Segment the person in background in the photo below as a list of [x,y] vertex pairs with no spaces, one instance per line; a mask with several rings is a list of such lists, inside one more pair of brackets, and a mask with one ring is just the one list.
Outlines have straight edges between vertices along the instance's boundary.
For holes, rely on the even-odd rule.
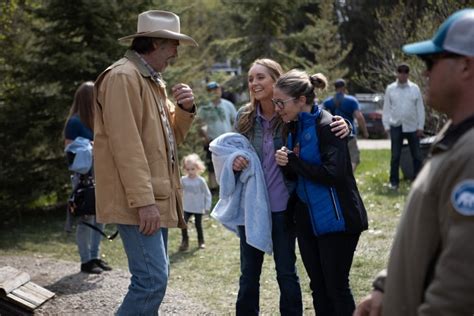
[[360,109],[359,103],[355,97],[350,95],[346,94],[346,84],[344,79],[337,79],[334,83],[335,95],[324,100],[323,105],[324,108],[334,115],[339,115],[350,122],[353,128],[351,134],[348,138],[348,144],[353,172],[355,171],[360,161],[360,152],[357,143],[357,132],[354,123],[354,116],[357,120],[358,126],[361,131],[364,138],[368,138],[369,136],[366,125],[365,119]]
[[[191,216],[194,216],[198,239],[198,245],[199,249],[205,249],[205,244],[202,223],[202,215],[209,211],[211,207],[212,197],[210,191],[204,178],[199,175],[206,170],[203,162],[197,154],[193,153],[184,157],[182,165],[185,175],[181,177],[181,182],[183,189],[184,218],[187,224]],[[178,251],[186,251],[189,247],[189,238],[187,229],[182,229],[182,241]]]
[[230,101],[235,106],[237,102],[237,96],[235,92],[228,91],[228,90],[223,87],[221,87],[222,91],[222,95],[221,98]]
[[422,137],[423,133],[425,118],[425,112],[422,95],[417,84],[412,82],[408,79],[410,69],[407,63],[402,63],[397,66],[397,80],[387,86],[384,97],[384,101],[382,121],[385,129],[390,136],[391,143],[390,182],[390,188],[397,191],[399,184],[399,169],[403,140],[407,139],[413,161],[414,173],[415,178],[422,166],[422,156],[419,139]]
[[425,75],[428,79],[427,103],[437,111],[447,114],[450,120],[439,133],[431,149],[431,156],[426,162],[413,184],[398,226],[388,263],[388,269],[380,274],[373,284],[375,290],[358,305],[355,316],[435,315],[472,315],[474,311],[474,248],[472,244],[474,237],[474,50],[473,42],[474,34],[474,9],[464,9],[453,14],[447,18],[430,40],[403,46],[404,53],[417,55],[426,63]]
[[[248,85],[251,102],[239,109],[235,125],[235,130],[249,139],[259,158],[262,165],[270,203],[273,250],[273,255],[280,292],[280,314],[285,315],[302,315],[302,305],[301,290],[296,268],[295,242],[296,238],[292,225],[292,220],[287,211],[288,196],[294,187],[293,183],[285,179],[280,169],[276,164],[274,155],[275,151],[283,145],[283,130],[284,123],[276,112],[272,102],[273,92],[273,85],[283,72],[281,66],[274,60],[265,58],[254,60],[248,72]],[[236,308],[237,315],[259,315],[259,282],[265,252],[248,244],[246,240],[246,232],[254,227],[238,226],[240,241],[240,261],[241,273]],[[338,136],[346,137],[349,129],[343,119],[332,122],[333,131]],[[233,170],[237,175],[248,166],[248,162],[244,157],[238,156],[233,162]]]
[[214,168],[211,159],[212,154],[209,150],[209,144],[212,140],[225,133],[231,132],[235,121],[236,111],[234,104],[227,100],[222,98],[222,90],[220,86],[217,82],[213,81],[207,84],[206,87],[210,101],[208,104],[199,107],[197,115],[198,121],[201,125],[200,131],[204,142],[204,149],[206,153],[206,164],[208,172],[209,186],[212,191],[216,190],[218,186],[215,177]]
[[291,70],[279,78],[275,83],[272,100],[276,111],[288,126],[287,146],[282,146],[275,154],[276,163],[283,168],[286,176],[290,179],[296,177],[297,181],[296,190],[287,206],[295,212],[296,235],[302,259],[310,280],[314,308],[317,315],[351,315],[355,308],[355,304],[349,284],[349,275],[353,258],[361,232],[368,228],[367,213],[359,193],[352,169],[347,140],[339,138],[331,131],[332,115],[314,104],[315,92],[323,86],[321,74],[309,75],[301,70]]
[[94,91],[95,102],[94,147],[94,166],[96,177],[96,208],[98,221],[102,223],[116,223],[128,260],[131,282],[126,295],[116,315],[156,315],[165,294],[168,280],[167,228],[174,227],[186,228],[183,213],[178,157],[177,144],[183,141],[193,121],[196,112],[193,91],[187,84],[177,83],[170,90],[175,102],[171,101],[167,94],[166,85],[161,75],[178,56],[178,46],[182,44],[198,46],[192,38],[180,32],[179,16],[169,11],[151,10],[139,14],[137,33],[119,39],[132,42],[124,57],[107,68],[96,80]]
[[[74,99],[67,118],[64,131],[65,146],[69,145],[78,137],[82,137],[89,140],[93,144],[93,125],[94,119],[93,92],[94,84],[91,80],[82,83],[75,92]],[[107,263],[100,258],[100,250],[101,236],[99,232],[83,224],[85,221],[103,231],[104,225],[96,222],[96,216],[92,215],[83,215],[78,222],[76,229],[76,240],[81,262],[80,270],[85,273],[100,274],[103,270],[108,271],[113,269]],[[80,180],[80,174],[74,173],[72,177],[73,186],[77,184]],[[91,169],[90,176],[93,176]]]

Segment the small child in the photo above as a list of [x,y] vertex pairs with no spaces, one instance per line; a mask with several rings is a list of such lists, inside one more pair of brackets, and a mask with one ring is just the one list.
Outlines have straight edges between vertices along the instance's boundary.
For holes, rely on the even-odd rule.
[[[211,194],[205,179],[199,175],[205,170],[205,166],[203,162],[197,154],[193,153],[183,158],[183,170],[186,175],[181,177],[181,182],[184,194],[184,218],[187,224],[190,218],[193,214],[195,218],[195,225],[198,237],[198,245],[200,249],[204,249],[205,247],[202,225],[202,216],[205,212],[210,210],[211,204]],[[182,241],[178,251],[186,251],[189,247],[189,239],[187,229],[182,229]]]

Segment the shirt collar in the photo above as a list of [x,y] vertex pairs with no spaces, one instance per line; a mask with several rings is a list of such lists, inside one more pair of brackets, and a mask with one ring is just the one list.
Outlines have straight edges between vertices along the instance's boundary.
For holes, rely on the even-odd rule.
[[407,79],[408,80],[404,83],[400,83],[398,79],[395,81],[397,82],[397,86],[401,87],[405,87],[409,86],[410,81]]
[[441,131],[438,136],[437,136],[433,145],[432,152],[433,154],[446,151],[450,149],[462,135],[472,128],[474,128],[474,115],[467,118],[458,124],[454,125],[449,121]]
[[155,71],[145,60],[140,54],[133,50],[127,50],[126,54],[125,52],[125,57],[135,64],[142,76],[146,77],[150,77],[151,79],[159,84],[164,87],[166,83],[162,78],[161,73]]
[[261,105],[258,103],[256,106],[257,115],[261,120],[268,121],[270,122],[274,120],[276,116],[276,114],[275,112],[270,120],[267,120],[263,115],[261,109]]

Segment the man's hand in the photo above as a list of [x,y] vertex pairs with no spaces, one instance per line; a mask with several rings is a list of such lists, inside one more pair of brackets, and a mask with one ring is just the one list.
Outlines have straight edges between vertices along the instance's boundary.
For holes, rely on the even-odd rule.
[[379,291],[374,290],[371,294],[366,297],[357,305],[356,309],[353,314],[353,316],[380,316],[382,313],[382,307],[383,293]]
[[278,166],[286,166],[288,163],[288,152],[289,150],[284,146],[280,148],[282,149],[277,150],[275,154],[275,160]]
[[246,168],[247,168],[248,164],[248,160],[241,156],[237,156],[233,162],[233,164],[232,166],[234,171],[241,171]]
[[423,130],[418,130],[416,131],[416,135],[418,138],[422,138],[423,136]]
[[160,229],[160,214],[158,208],[155,204],[141,207],[138,208],[139,220],[139,230],[142,234],[147,235],[152,235]]
[[194,101],[194,97],[192,89],[187,85],[183,83],[179,83],[172,87],[172,90],[173,96],[177,103],[181,105],[183,109],[187,111],[191,111],[193,107]]
[[334,122],[330,123],[331,130],[337,137],[344,138],[350,134],[350,128],[344,119],[340,116],[335,116],[333,117],[333,121]]

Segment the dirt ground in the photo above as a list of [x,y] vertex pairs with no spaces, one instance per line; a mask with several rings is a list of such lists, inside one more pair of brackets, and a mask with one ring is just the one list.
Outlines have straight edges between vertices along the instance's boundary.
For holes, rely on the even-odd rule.
[[[79,272],[79,263],[71,262],[38,256],[31,257],[5,256],[0,256],[0,267],[8,265],[30,274],[32,281],[55,293],[57,295],[35,310],[34,315],[113,315],[120,304],[127,291],[130,275],[128,271],[116,269],[97,275],[86,274]],[[209,310],[188,296],[183,292],[169,287],[160,309],[160,315],[212,315]],[[6,315],[2,312],[1,316]]]

